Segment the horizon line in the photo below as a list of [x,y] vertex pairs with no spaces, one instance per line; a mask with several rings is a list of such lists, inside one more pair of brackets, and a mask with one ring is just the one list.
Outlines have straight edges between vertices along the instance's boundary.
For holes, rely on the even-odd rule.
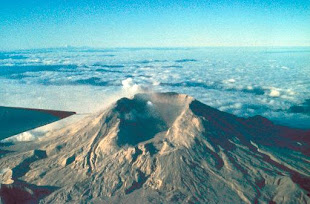
[[9,49],[1,49],[0,47],[0,52],[21,51],[34,50],[55,49],[106,49],[175,49],[180,48],[178,49],[187,48],[293,48],[291,47],[300,48],[310,48],[310,45],[250,45],[234,46],[236,45],[228,46],[224,46],[220,45],[216,46],[215,45],[211,46],[109,46],[105,47],[99,46],[73,46],[67,45],[69,46],[65,46],[45,47],[29,48]]

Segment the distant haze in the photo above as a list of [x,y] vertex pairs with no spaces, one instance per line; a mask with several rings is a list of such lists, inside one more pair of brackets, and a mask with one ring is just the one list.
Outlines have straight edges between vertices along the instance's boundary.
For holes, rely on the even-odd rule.
[[240,1],[216,0],[171,0],[163,1],[153,0],[115,1],[83,0],[79,1],[47,0],[43,1],[29,0],[19,1],[15,0],[5,1],[1,0],[0,21],[0,50],[24,49],[71,46],[112,47],[169,47],[192,46],[310,46],[310,2],[306,0],[294,1],[282,0],[278,1],[256,0]]

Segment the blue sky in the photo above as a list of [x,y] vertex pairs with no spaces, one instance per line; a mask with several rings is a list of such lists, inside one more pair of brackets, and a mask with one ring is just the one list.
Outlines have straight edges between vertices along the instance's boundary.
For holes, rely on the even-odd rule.
[[262,0],[171,0],[90,0],[0,0],[0,50],[13,49],[20,49],[69,46],[112,47],[168,47],[191,46],[310,46],[310,0],[293,1],[281,0],[274,1]]

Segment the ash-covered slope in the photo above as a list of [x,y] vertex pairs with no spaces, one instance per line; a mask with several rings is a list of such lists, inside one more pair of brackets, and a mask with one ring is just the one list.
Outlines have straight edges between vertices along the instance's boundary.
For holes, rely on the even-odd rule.
[[[32,190],[32,199],[40,202],[55,203],[73,202],[110,203],[219,203],[310,203],[309,131],[291,129],[287,127],[277,126],[265,118],[258,116],[246,119],[216,110],[188,96],[174,93],[155,93],[153,94],[136,94],[133,99],[123,98],[106,110],[69,127],[49,134],[39,141],[14,145],[6,148],[9,152],[0,159],[0,169],[9,168],[13,171],[14,184],[3,184],[1,188],[26,188]],[[3,198],[9,194],[0,190],[0,194]]]

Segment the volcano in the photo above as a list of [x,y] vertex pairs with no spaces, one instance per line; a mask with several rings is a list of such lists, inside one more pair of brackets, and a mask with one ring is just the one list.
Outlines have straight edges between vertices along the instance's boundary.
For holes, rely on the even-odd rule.
[[0,194],[3,203],[20,202],[64,203],[68,202],[77,203],[310,203],[310,131],[280,126],[261,116],[242,118],[212,108],[187,95],[174,93],[142,93],[130,98],[121,98],[108,108],[60,130],[54,131],[35,141],[24,143],[18,143],[1,147],[1,151],[6,153],[0,157],[0,179],[1,185]]

